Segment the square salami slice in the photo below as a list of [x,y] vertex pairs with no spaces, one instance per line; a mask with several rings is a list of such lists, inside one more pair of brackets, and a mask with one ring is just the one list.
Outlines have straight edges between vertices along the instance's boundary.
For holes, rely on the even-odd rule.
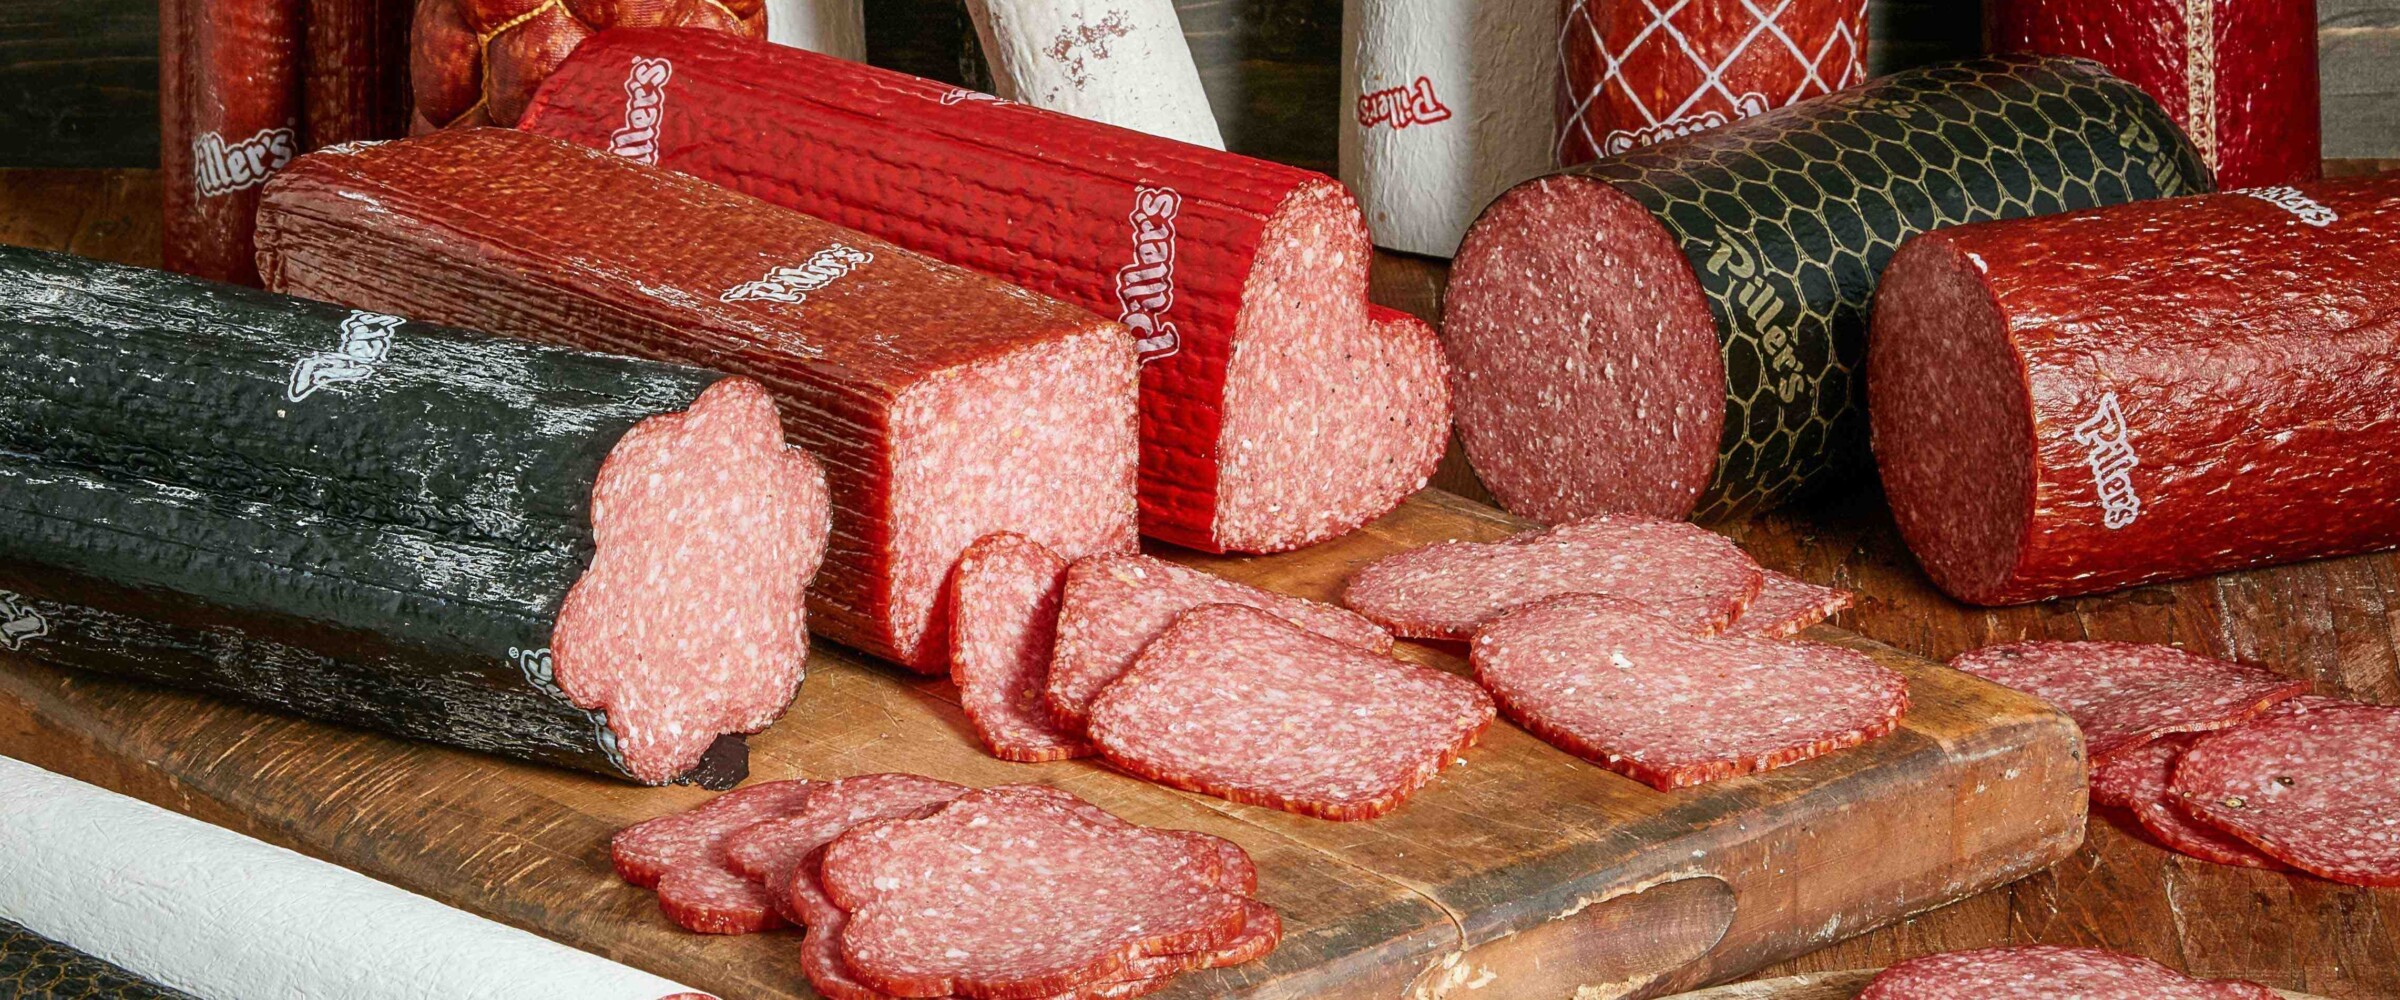
[[811,780],[791,780],[753,784],[718,796],[696,808],[655,818],[620,830],[611,840],[612,865],[626,882],[657,890],[663,912],[677,924],[698,933],[737,934],[765,930],[782,925],[762,888],[733,869],[725,853],[728,839],[749,826],[802,810],[823,785]]
[[1810,583],[1768,569],[1764,574],[1764,583],[1757,596],[1727,630],[1731,634],[1768,638],[1789,638],[1851,606],[1854,596],[1850,591]]
[[1081,559],[1068,572],[1062,598],[1055,653],[1050,669],[1046,703],[1061,722],[1083,723],[1091,700],[1130,667],[1138,654],[1182,614],[1204,604],[1238,604],[1262,610],[1308,630],[1368,651],[1383,652],[1392,648],[1392,636],[1366,618],[1336,606],[1268,592],[1144,555],[1113,555]]
[[1069,563],[1040,544],[1015,533],[1001,532],[980,539],[963,553],[951,581],[951,678],[959,690],[963,711],[993,757],[1018,762],[1041,762],[1090,756],[1094,748],[1059,723],[1046,700],[1063,586]]
[[1445,542],[1392,555],[1363,567],[1349,582],[1343,603],[1396,633],[1408,637],[1466,640],[1482,625],[1517,607],[1562,594],[1603,594],[1640,602],[1694,632],[1720,632],[1743,614],[1765,585],[1765,571],[1732,541],[1691,524],[1637,515],[1605,515],[1488,543]]
[[1146,648],[1129,671],[1102,692],[1092,705],[1090,736],[1111,764],[1171,786],[1332,820],[1371,819],[1391,812],[1476,741],[1495,716],[1491,698],[1462,679],[1306,631],[1274,615],[1247,606],[1209,604],[1186,613]]
[[2243,981],[2194,979],[2149,959],[2089,948],[2032,946],[1946,953],[1909,960],[1884,969],[1858,996],[1858,1000],[2156,1000],[2277,1000],[2273,990]]
[[1556,746],[1664,791],[1785,766],[1874,740],[1895,730],[1909,703],[1907,679],[1852,650],[1816,643],[1733,636],[1695,637],[1678,622],[1631,601],[1596,595],[1568,595],[1517,609],[1477,633],[1471,653],[1477,676],[1511,720]]
[[759,885],[769,906],[786,921],[805,925],[805,911],[796,905],[791,885],[800,859],[853,827],[868,822],[908,817],[954,799],[970,790],[965,786],[912,774],[888,773],[853,776],[824,784],[795,808],[737,830],[724,840],[722,851],[731,870]]
[[2196,818],[2233,835],[2292,867],[2336,881],[2365,886],[2400,887],[2400,771],[2394,768],[2394,747],[2400,747],[2400,707],[2346,704],[2273,714],[2232,730],[2200,737],[2175,765],[2170,788],[2177,801]]
[[1974,649],[1949,661],[1954,668],[2048,701],[2075,720],[2083,732],[2089,757],[2094,761],[2167,733],[2204,731],[2234,726],[2272,705],[2305,692],[2308,685],[2259,668],[2202,657],[2166,646],[2103,641],[2032,641]]
[[2174,765],[2200,736],[2196,734],[2169,734],[2150,742],[2120,751],[2092,765],[2090,794],[2095,804],[2125,809],[2156,841],[2176,852],[2215,864],[2271,870],[2287,870],[2288,866],[2257,850],[2245,841],[2194,819],[2169,792]]

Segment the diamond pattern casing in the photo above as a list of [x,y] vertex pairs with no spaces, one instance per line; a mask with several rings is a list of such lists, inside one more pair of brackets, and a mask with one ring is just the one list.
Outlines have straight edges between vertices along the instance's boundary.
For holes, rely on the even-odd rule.
[[1607,182],[1646,207],[1680,244],[1709,301],[1724,349],[1728,407],[1717,472],[1695,516],[1724,517],[1769,507],[1857,470],[1866,458],[1863,368],[1868,310],[1877,275],[1906,238],[1936,227],[2211,191],[2214,183],[2196,151],[2153,99],[2086,60],[2010,55],[1923,67],[1706,132],[1568,169]]
[[1857,84],[1865,80],[1867,0],[1570,0],[1559,40],[1564,73],[1559,112],[1559,163],[1572,165],[1688,134]]
[[15,923],[0,918],[0,995],[23,1000],[198,1000],[189,994],[151,982],[119,967],[43,937]]

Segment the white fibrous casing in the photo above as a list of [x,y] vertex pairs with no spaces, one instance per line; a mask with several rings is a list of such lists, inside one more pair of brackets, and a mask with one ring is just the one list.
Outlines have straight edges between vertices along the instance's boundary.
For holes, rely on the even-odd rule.
[[1376,244],[1394,250],[1445,257],[1454,255],[1466,230],[1484,207],[1511,186],[1554,169],[1555,98],[1560,70],[1557,36],[1561,6],[1558,0],[1345,0],[1340,176],[1362,202]]
[[768,40],[774,43],[799,48],[853,61],[864,62],[866,58],[863,10],[863,0],[766,0]]
[[0,756],[0,917],[153,981],[211,1000],[653,1000],[707,996],[684,986],[480,917],[356,873],[9,758]]
[[966,0],[1000,97],[1151,134],[1217,149],[1225,148],[1172,0]]

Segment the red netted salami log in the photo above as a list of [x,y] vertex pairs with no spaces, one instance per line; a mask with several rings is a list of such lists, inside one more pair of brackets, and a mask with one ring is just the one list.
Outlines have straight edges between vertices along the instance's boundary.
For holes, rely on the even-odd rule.
[[2090,792],[2093,803],[2127,810],[2142,828],[2161,844],[2179,853],[2215,864],[2282,871],[2288,867],[2236,837],[2195,820],[2169,792],[2174,765],[2200,736],[2179,732],[2114,754],[2091,765]]
[[1495,715],[1490,697],[1460,678],[1325,637],[1249,606],[1212,604],[1187,612],[1145,648],[1131,668],[1090,703],[1089,736],[1111,763],[1132,773],[1183,789],[1333,820],[1367,820],[1392,812],[1476,741]]
[[1866,743],[1894,731],[1909,705],[1907,679],[1855,651],[1816,643],[1691,634],[1682,624],[1634,602],[1597,595],[1569,595],[1522,607],[1483,628],[1475,637],[1471,656],[1477,676],[1511,720],[1556,746],[1664,791],[1786,766]]
[[1941,589],[1972,604],[2010,604],[2265,564],[2392,547],[2400,535],[2400,386],[2400,345],[2377,319],[2400,310],[2400,175],[2121,206],[2060,216],[1948,229],[1910,241],[1894,259],[1878,296],[1867,367],[1875,450],[1896,522],[1913,553]]
[[961,707],[984,745],[995,757],[1024,763],[1087,757],[1093,752],[1089,744],[1060,724],[1046,701],[1067,561],[1036,542],[1006,531],[979,539],[961,555],[951,583],[951,678],[959,690]]
[[732,870],[761,886],[766,901],[787,921],[807,925],[806,907],[797,899],[792,884],[801,859],[859,824],[914,816],[966,793],[968,787],[912,774],[886,773],[848,777],[821,785],[795,808],[782,810],[738,829],[722,841],[722,853]]
[[760,0],[430,0],[418,0],[409,36],[414,111],[411,130],[420,134],[440,127],[516,126],[538,86],[579,45],[606,27],[667,25],[733,33],[755,38],[766,34],[768,13]]
[[1823,622],[1851,605],[1854,595],[1846,590],[1813,584],[1768,569],[1764,574],[1764,582],[1758,594],[1727,631],[1731,634],[1768,638],[1789,638],[1812,626]]
[[2226,189],[2315,181],[2321,173],[2318,11],[2315,0],[2119,0],[2105,4],[2068,0],[1989,0],[1984,7],[1990,51],[2043,53],[2092,59],[2154,96],[2185,130]]
[[1739,618],[1764,587],[1766,572],[1730,540],[1692,525],[1633,515],[1609,515],[1547,529],[1535,529],[1495,543],[1444,542],[1385,557],[1359,570],[1348,583],[1343,600],[1349,606],[1402,636],[1466,640],[1482,625],[1515,607],[1553,596],[1578,593],[1607,595],[1638,601],[1695,632],[1715,633]]
[[611,840],[611,860],[620,877],[637,886],[656,889],[662,909],[675,923],[698,933],[738,934],[769,929],[782,925],[761,886],[734,870],[727,858],[727,839],[749,826],[803,809],[825,785],[804,779],[753,784],[718,796],[698,808],[646,821],[619,831]]
[[161,184],[164,194],[164,260],[168,269],[206,278],[257,285],[251,234],[261,183],[300,153],[302,0],[162,0],[160,7]]
[[2259,668],[2202,657],[2166,646],[2104,641],[2033,641],[1980,648],[1953,658],[1948,666],[2045,700],[2070,716],[2081,727],[2089,759],[2097,760],[2169,733],[2206,731],[2237,725],[2271,706],[2307,692],[2308,684]]
[[434,316],[483,329],[626,354],[698,359],[760,380],[781,399],[789,438],[822,458],[830,474],[834,527],[824,571],[810,593],[812,625],[828,637],[930,673],[946,670],[946,621],[937,615],[938,596],[961,550],[992,530],[1017,531],[1070,558],[1134,546],[1135,361],[1120,328],[1091,314],[721,188],[523,132],[474,128],[305,158],[278,178],[261,206],[261,265],[276,288],[354,305]]
[[2393,750],[2400,745],[2400,708],[2352,704],[2275,713],[2233,730],[2201,737],[2176,763],[2170,787],[2178,802],[2197,819],[2234,835],[2290,866],[2336,881],[2365,886],[2400,887],[2400,768],[2395,768]]
[[413,4],[410,0],[306,0],[305,72],[302,80],[303,147],[312,150],[339,143],[391,139],[407,134],[409,35]]
[[1331,605],[1269,592],[1143,555],[1124,555],[1080,559],[1068,572],[1062,595],[1055,648],[1045,701],[1058,720],[1081,726],[1091,700],[1130,667],[1142,650],[1186,611],[1207,604],[1242,604],[1270,613],[1301,627],[1363,649],[1382,653],[1392,648],[1392,635],[1358,615]]
[[1421,483],[1448,435],[1438,389],[1427,383],[1441,363],[1413,337],[1390,337],[1365,304],[1369,241],[1359,208],[1340,184],[1320,174],[1174,142],[804,51],[685,30],[608,31],[586,43],[548,80],[523,127],[684,171],[1093,309],[1132,326],[1143,354],[1142,521],[1144,533],[1198,550],[1280,551],[1341,534],[1389,510]]
[[2096,949],[2049,946],[2028,946],[1948,953],[1909,960],[1886,968],[1858,995],[1858,1000],[2063,1000],[2274,1000],[2278,994],[2262,986],[2234,980],[2202,980],[2189,977],[2148,959]]
[[1857,84],[1867,78],[1867,3],[1863,0],[1787,0],[1776,4],[1730,3],[1637,4],[1607,0],[1569,0],[1559,40],[1564,73],[1558,113],[1558,163],[1571,165],[1684,136]]

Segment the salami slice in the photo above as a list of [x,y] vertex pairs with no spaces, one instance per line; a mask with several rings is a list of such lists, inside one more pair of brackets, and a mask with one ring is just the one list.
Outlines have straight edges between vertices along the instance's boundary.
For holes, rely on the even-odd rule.
[[1495,716],[1491,699],[1465,680],[1312,633],[1274,615],[1247,606],[1209,604],[1186,613],[1145,648],[1130,670],[1092,701],[1089,736],[1113,765],[1171,786],[1331,820],[1365,820],[1389,814],[1473,744]]
[[868,822],[909,817],[956,798],[970,790],[965,786],[912,774],[886,773],[848,777],[821,785],[795,808],[779,810],[733,832],[723,840],[723,853],[731,870],[759,884],[769,905],[788,922],[806,925],[806,908],[799,906],[792,886],[800,859],[856,826]]
[[1139,653],[1182,614],[1203,604],[1239,604],[1263,610],[1298,626],[1363,649],[1379,652],[1392,648],[1392,636],[1361,616],[1334,606],[1262,590],[1144,555],[1097,556],[1078,561],[1068,572],[1062,598],[1055,655],[1050,670],[1047,703],[1060,720],[1082,724],[1092,699],[1130,667]]
[[1634,515],[1606,515],[1522,534],[1494,543],[1445,542],[1388,556],[1361,569],[1348,582],[1344,603],[1404,637],[1466,640],[1482,625],[1515,607],[1565,593],[1604,594],[1640,602],[1691,631],[1714,634],[1737,619],[1763,589],[1766,572],[1733,542],[1690,524]]
[[2031,641],[1976,649],[1949,661],[1953,668],[2048,701],[2075,720],[2083,732],[2089,758],[2095,761],[2168,733],[2220,729],[2239,724],[2265,708],[2305,692],[2309,685],[2262,669],[2199,656],[2165,646],[2103,641]]
[[754,784],[722,794],[695,809],[656,818],[621,830],[611,840],[611,860],[620,877],[635,885],[657,889],[662,909],[675,923],[698,933],[739,934],[780,926],[763,889],[733,869],[726,855],[726,842],[737,832],[751,825],[801,810],[824,785],[807,779]]
[[1884,969],[1858,996],[1858,1000],[2247,1000],[2277,1000],[2274,991],[2243,981],[2194,979],[2151,960],[2097,949],[2050,946],[2028,946],[1948,953],[1909,960]]
[[1092,746],[1060,725],[1045,701],[1068,562],[1038,543],[1005,531],[983,537],[962,554],[951,583],[951,677],[959,690],[962,708],[992,756],[1017,762],[1041,762],[1089,756]]
[[1813,584],[1768,569],[1764,574],[1764,583],[1757,596],[1727,631],[1732,634],[1766,638],[1789,638],[1851,606],[1854,594],[1846,590]]
[[2222,865],[2277,870],[2288,868],[2239,838],[2194,820],[2169,791],[2174,765],[2200,736],[2179,732],[2118,752],[2092,765],[2091,798],[2097,804],[2126,809],[2155,840],[2178,853]]
[[2233,730],[2199,738],[2176,764],[2170,787],[2177,800],[2198,819],[2233,834],[2290,866],[2336,881],[2365,886],[2400,887],[2400,772],[2393,767],[2393,747],[2400,747],[2400,708],[2353,704],[2276,714]]
[[1555,746],[1665,791],[1785,766],[1865,743],[1894,731],[1909,704],[1907,679],[1857,652],[1816,643],[1769,640],[1738,636],[1695,637],[1679,623],[1629,601],[1597,595],[1567,595],[1517,609],[1478,632],[1471,653],[1477,676],[1512,720]]

